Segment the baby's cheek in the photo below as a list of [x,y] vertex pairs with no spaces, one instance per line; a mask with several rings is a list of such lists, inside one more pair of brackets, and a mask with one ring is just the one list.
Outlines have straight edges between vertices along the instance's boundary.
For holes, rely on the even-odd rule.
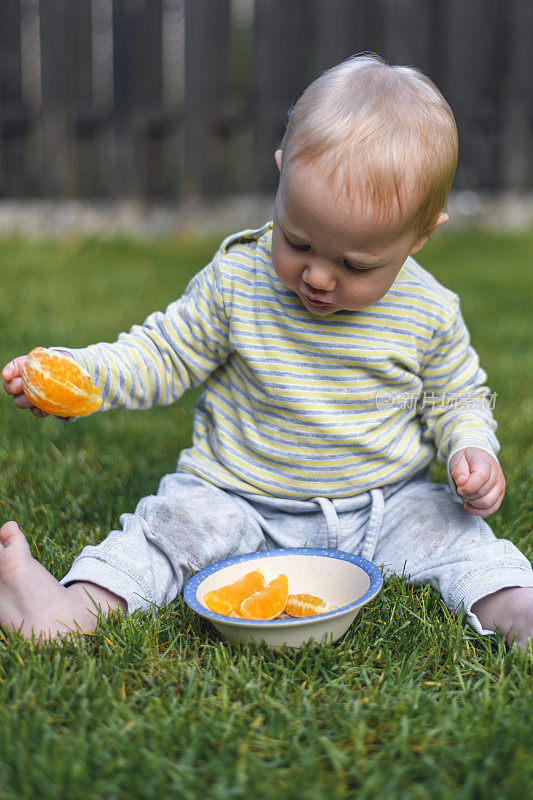
[[297,266],[281,254],[277,259],[273,250],[272,257],[274,269],[278,277],[285,286],[291,287],[297,276]]
[[352,289],[346,303],[347,307],[351,306],[356,310],[363,309],[376,304],[381,299],[381,295],[379,291],[375,289],[374,290],[361,286],[357,290]]
[[384,297],[385,297],[392,285],[392,282],[387,280],[381,280],[373,283],[372,286],[368,287],[367,298],[368,302],[367,305],[373,305],[380,301]]
[[284,265],[274,262],[275,264],[274,268],[277,276],[286,287],[289,280],[289,275]]
[[285,261],[281,248],[276,244],[276,240],[273,238],[271,251],[272,263],[275,271],[280,277],[285,271],[284,267]]

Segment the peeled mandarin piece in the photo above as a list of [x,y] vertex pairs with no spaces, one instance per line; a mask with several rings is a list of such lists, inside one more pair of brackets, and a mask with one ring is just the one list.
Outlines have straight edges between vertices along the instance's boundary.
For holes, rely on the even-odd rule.
[[28,354],[23,368],[22,377],[24,393],[35,406],[46,413],[61,417],[82,416],[97,410],[103,404],[98,387],[94,386],[86,372],[70,357],[38,346]]
[[289,615],[295,617],[305,617],[326,612],[328,610],[325,601],[318,597],[311,595],[310,594],[293,594],[289,595],[284,610]]
[[274,579],[263,589],[242,601],[240,608],[240,612],[243,617],[248,619],[265,620],[269,620],[274,618],[283,612],[288,598],[288,579],[286,575],[280,574]]
[[204,597],[203,602],[206,607],[213,612],[225,615],[231,615],[231,611],[238,611],[240,605],[243,600],[261,589],[265,587],[265,581],[263,576],[259,570],[255,570],[246,574],[233,583],[207,593]]

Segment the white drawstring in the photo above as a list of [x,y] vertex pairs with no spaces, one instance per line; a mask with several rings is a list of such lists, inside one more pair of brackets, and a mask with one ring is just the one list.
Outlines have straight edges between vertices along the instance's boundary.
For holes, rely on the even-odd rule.
[[333,504],[329,499],[322,497],[315,497],[313,500],[319,504],[326,520],[327,532],[327,545],[328,549],[338,549],[338,516]]
[[380,531],[384,510],[384,494],[382,488],[370,490],[372,504],[368,527],[361,552],[361,556],[372,562],[375,550],[378,536]]
[[[369,520],[361,552],[361,556],[371,561],[374,555],[375,549],[381,526],[384,510],[384,494],[382,488],[369,490],[371,504],[371,508]],[[330,549],[338,549],[338,530],[339,526],[337,513],[332,501],[326,498],[317,496],[312,500],[319,504],[326,521],[327,533],[327,547]]]

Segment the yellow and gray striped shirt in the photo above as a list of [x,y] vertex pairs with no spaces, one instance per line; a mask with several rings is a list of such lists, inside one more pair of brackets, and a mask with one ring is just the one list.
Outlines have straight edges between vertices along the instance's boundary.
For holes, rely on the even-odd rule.
[[258,230],[242,232],[226,238],[210,264],[193,278],[182,297],[111,343],[102,343],[69,352],[85,367],[104,395],[103,411],[114,408],[143,409],[176,401],[190,387],[206,382],[195,411],[192,447],[181,452],[178,466],[229,490],[306,499],[317,496],[336,498],[348,496],[411,476],[436,458],[443,463],[458,449],[472,445],[497,454],[496,425],[489,408],[486,380],[460,312],[458,297],[442,286],[412,258],[408,258],[385,297],[373,306],[357,312],[338,312],[326,317],[315,317],[278,278],[271,263],[271,222]]

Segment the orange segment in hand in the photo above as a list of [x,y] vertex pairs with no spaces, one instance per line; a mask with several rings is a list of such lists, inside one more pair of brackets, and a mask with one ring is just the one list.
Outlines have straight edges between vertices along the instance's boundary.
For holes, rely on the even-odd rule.
[[291,594],[288,597],[284,610],[288,615],[295,617],[304,617],[324,613],[328,610],[325,602],[321,598],[307,594]]
[[274,579],[262,590],[243,600],[240,606],[240,612],[243,617],[247,619],[269,620],[274,618],[283,611],[287,601],[288,595],[288,579],[286,575],[280,574]]
[[244,599],[265,587],[265,581],[263,575],[257,570],[248,573],[232,584],[227,585],[215,590],[208,592],[204,597],[203,603],[212,611],[220,614],[233,616],[232,612],[238,612],[239,607]]
[[102,399],[98,388],[93,385],[88,375],[72,358],[54,351],[39,347],[29,353],[24,364],[22,375],[24,393],[35,406],[46,413],[62,417],[81,416],[97,410],[102,405]]

